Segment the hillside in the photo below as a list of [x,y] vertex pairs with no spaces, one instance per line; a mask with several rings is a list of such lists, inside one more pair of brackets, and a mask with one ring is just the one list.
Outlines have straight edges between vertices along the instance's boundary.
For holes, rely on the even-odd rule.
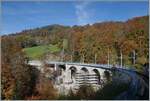
[[[143,16],[141,17],[136,17],[124,22],[112,22],[114,21],[108,22],[96,23],[92,25],[78,26],[68,27],[70,26],[56,25],[52,25],[34,29],[26,30],[23,31],[19,33],[8,35],[15,38],[17,42],[19,42],[22,48],[25,48],[26,52],[30,58],[34,58],[39,57],[48,50],[42,47],[44,47],[49,44],[53,45],[57,45],[57,49],[60,49],[59,53],[60,52],[61,52],[63,48],[63,40],[66,40],[66,46],[64,50],[65,55],[64,60],[72,55],[73,57],[73,61],[77,62],[83,60],[83,56],[84,58],[84,62],[91,63],[95,62],[94,61],[95,56],[97,57],[96,60],[97,63],[107,63],[107,57],[108,51],[109,49],[110,59],[110,63],[112,64],[116,63],[120,64],[119,59],[121,52],[123,55],[123,64],[129,66],[133,65],[133,61],[132,57],[134,51],[136,54],[136,62],[133,66],[141,67],[139,66],[148,62],[149,53],[148,55],[149,30],[148,32],[149,27],[148,23],[149,21],[148,16]],[[53,50],[51,47],[48,49]],[[41,54],[39,55],[36,54]]]

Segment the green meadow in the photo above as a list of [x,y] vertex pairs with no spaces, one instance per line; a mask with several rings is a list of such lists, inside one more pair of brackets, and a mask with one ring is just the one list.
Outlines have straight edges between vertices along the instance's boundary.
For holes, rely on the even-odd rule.
[[23,49],[27,56],[31,59],[38,59],[42,57],[45,53],[55,53],[60,51],[60,48],[56,45],[50,45],[52,44],[48,45],[36,46],[35,47],[25,48]]

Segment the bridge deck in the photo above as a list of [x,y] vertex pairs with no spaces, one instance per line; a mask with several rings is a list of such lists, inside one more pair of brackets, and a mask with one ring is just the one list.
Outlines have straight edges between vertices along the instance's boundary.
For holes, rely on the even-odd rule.
[[[65,64],[70,65],[83,66],[88,67],[101,68],[106,69],[110,69],[110,68],[114,66],[110,64],[108,67],[108,64],[100,64],[86,63],[81,63],[73,62],[75,63],[69,62],[64,62],[50,61],[46,61],[47,64],[54,64],[65,65]],[[42,66],[42,62],[37,60],[32,60],[34,61],[29,61],[28,64],[36,66]],[[120,68],[120,66],[119,65],[115,65],[115,67]]]

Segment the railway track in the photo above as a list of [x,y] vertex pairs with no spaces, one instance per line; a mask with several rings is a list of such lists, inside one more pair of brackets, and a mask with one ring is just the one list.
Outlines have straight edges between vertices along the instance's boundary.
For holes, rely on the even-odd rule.
[[133,70],[129,70],[120,68],[116,70],[119,71],[123,73],[125,73],[131,77],[131,81],[129,87],[130,88],[126,91],[122,93],[118,96],[115,98],[118,100],[135,100],[144,99],[144,100],[148,99],[149,89],[149,85],[148,81],[149,83],[149,78],[142,74],[136,71]]

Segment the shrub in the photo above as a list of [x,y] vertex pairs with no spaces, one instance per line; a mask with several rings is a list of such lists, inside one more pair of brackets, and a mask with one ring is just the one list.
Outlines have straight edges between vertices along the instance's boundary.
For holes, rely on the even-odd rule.
[[121,83],[112,82],[114,81],[110,82],[105,85],[104,86],[103,88],[98,90],[95,94],[94,99],[97,100],[110,100],[115,99],[115,97],[119,95],[121,93],[127,90],[129,85],[125,83],[123,83],[119,82]]

